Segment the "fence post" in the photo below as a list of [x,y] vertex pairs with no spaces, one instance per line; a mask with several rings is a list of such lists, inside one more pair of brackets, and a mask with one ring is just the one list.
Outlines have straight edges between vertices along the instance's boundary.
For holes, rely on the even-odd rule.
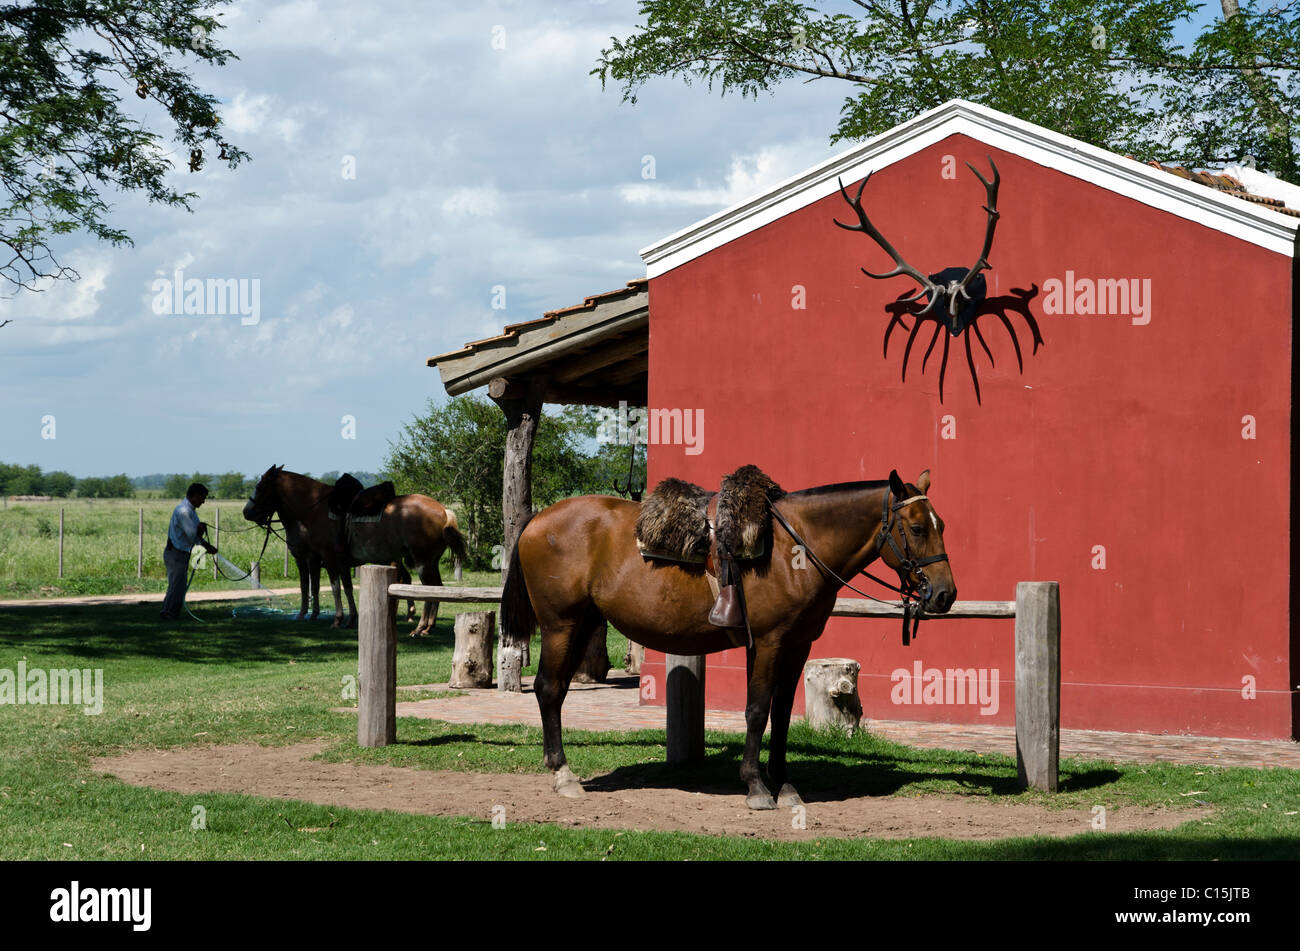
[[396,663],[396,600],[388,596],[389,586],[397,582],[397,569],[393,566],[368,564],[361,567],[358,612],[359,616],[358,713],[358,745],[365,747],[378,747],[395,743]]
[[1058,789],[1060,702],[1060,615],[1058,582],[1019,582],[1017,586],[1015,627],[1016,691],[1015,699],[1017,768],[1019,785],[1054,792]]
[[665,654],[667,734],[666,757],[669,764],[700,764],[704,758],[704,709],[705,657]]
[[58,555],[58,578],[63,578],[64,572],[63,566],[64,540],[64,509],[60,507],[59,526]]
[[138,539],[137,572],[137,579],[142,578],[144,542],[143,538],[144,530],[144,521],[143,506],[139,510]]
[[286,541],[284,548],[283,577],[287,578],[289,555],[288,547]]
[[[220,509],[218,505],[215,511],[215,519],[213,535],[211,541],[214,547],[219,547],[220,519]],[[218,580],[218,564],[214,556],[212,561],[213,567],[213,581]]]

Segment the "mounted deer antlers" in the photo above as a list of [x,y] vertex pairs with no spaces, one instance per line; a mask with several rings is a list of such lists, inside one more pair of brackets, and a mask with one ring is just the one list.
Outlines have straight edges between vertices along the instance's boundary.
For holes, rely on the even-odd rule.
[[[977,402],[982,401],[969,330],[973,333],[993,365],[993,355],[977,323],[981,316],[997,316],[1010,335],[1019,368],[1023,374],[1023,361],[1016,331],[1007,315],[1008,310],[1022,317],[1032,335],[1034,354],[1043,342],[1037,323],[1029,309],[1029,302],[1037,293],[1037,285],[1030,291],[1013,288],[1012,294],[994,298],[986,297],[987,283],[980,273],[991,267],[988,259],[1000,213],[996,207],[1001,175],[990,156],[993,178],[990,183],[970,162],[965,163],[985,187],[987,199],[984,209],[988,216],[985,238],[979,257],[971,268],[949,267],[928,276],[909,264],[871,222],[862,207],[861,198],[870,174],[861,183],[855,196],[850,197],[840,180],[840,193],[858,216],[858,226],[835,221],[836,225],[846,230],[862,232],[878,244],[895,262],[894,270],[880,274],[861,269],[863,273],[875,280],[907,275],[921,287],[909,297],[906,291],[884,308],[891,318],[884,335],[884,356],[888,358],[888,343],[895,325],[910,331],[903,356],[902,377],[904,382],[913,347],[924,321],[934,321],[935,327],[921,363],[923,372],[940,335],[946,329],[939,373],[939,397],[942,404],[951,337],[965,336],[965,351]],[[910,315],[915,323],[909,329],[903,320]],[[922,298],[928,298],[922,307],[917,304]]]
[[833,220],[836,225],[847,230],[865,233],[890,255],[896,266],[892,271],[880,275],[862,268],[863,273],[874,279],[882,279],[902,275],[910,276],[922,288],[914,295],[905,299],[905,303],[915,302],[928,294],[928,303],[914,316],[921,316],[931,311],[942,298],[946,303],[949,330],[954,336],[962,329],[957,322],[958,313],[972,298],[968,290],[969,284],[984,270],[991,267],[987,259],[993,241],[996,225],[1000,215],[996,207],[1000,176],[996,164],[989,157],[994,179],[990,183],[970,162],[965,163],[986,188],[988,220],[984,244],[978,259],[962,278],[949,280],[946,284],[937,283],[938,274],[927,276],[906,262],[899,253],[870,221],[861,204],[861,197],[872,173],[868,173],[858,188],[856,196],[851,199],[840,180],[841,195],[857,214],[860,223],[856,226]]

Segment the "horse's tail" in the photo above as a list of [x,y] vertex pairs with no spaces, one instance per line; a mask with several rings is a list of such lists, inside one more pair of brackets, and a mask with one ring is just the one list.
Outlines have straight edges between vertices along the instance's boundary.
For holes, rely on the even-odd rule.
[[[537,624],[537,620],[527,588],[527,584],[520,563],[518,539],[516,541],[510,559],[501,601],[502,621],[501,635],[503,643],[512,647],[527,647]],[[521,526],[520,537],[529,520],[530,516]]]
[[462,578],[462,566],[467,560],[467,554],[465,540],[462,534],[459,530],[455,514],[451,509],[445,509],[446,521],[443,530],[443,536],[452,552],[454,560],[454,575],[457,581]]

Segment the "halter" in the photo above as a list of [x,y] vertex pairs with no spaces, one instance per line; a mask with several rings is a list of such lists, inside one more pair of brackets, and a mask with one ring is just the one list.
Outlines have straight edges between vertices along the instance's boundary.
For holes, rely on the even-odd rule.
[[[930,595],[932,586],[922,567],[948,559],[947,553],[919,558],[912,558],[909,540],[905,531],[901,550],[893,536],[893,529],[897,519],[897,514],[903,507],[918,501],[929,501],[925,494],[912,496],[890,505],[892,489],[886,489],[882,502],[881,531],[900,563],[896,569],[901,574],[901,586],[896,586],[863,570],[858,573],[880,585],[900,594],[903,607],[902,645],[908,646],[912,637],[916,636],[920,621],[923,616],[923,603]],[[769,509],[776,520],[821,570],[858,594],[881,603],[888,603],[862,591],[842,578],[819,558],[769,500]],[[919,576],[920,586],[915,583],[914,576]]]

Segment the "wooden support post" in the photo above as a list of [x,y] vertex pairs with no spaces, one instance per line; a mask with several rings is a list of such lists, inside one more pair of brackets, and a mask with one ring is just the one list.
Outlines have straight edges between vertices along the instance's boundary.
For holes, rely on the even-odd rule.
[[[220,519],[220,509],[218,505],[215,511],[214,525],[213,530],[213,536],[210,540],[214,547],[219,547]],[[212,560],[213,580],[218,581],[218,564],[215,557]]]
[[58,578],[62,579],[64,572],[63,564],[64,560],[63,556],[64,550],[64,509],[60,507],[59,524],[58,555]]
[[454,634],[455,638],[449,687],[456,688],[489,688],[492,683],[493,669],[492,658],[496,616],[494,612],[465,612],[455,615]]
[[288,546],[287,548],[287,541],[284,546],[283,575],[287,579],[289,556]]
[[704,760],[704,717],[705,657],[666,654],[666,667],[667,762],[671,764],[697,765]]
[[389,597],[388,587],[397,581],[397,569],[391,565],[369,565],[362,566],[358,610],[359,617],[358,712],[358,745],[365,747],[385,746],[395,742],[396,666],[396,599]]
[[144,515],[143,506],[139,510],[138,537],[137,570],[137,578],[142,579],[144,543]]
[[1015,697],[1017,765],[1019,786],[1054,792],[1058,789],[1060,702],[1060,627],[1059,584],[1055,582],[1020,582],[1017,586],[1015,632],[1016,684]]
[[[503,585],[507,572],[510,558],[524,523],[532,514],[531,477],[533,447],[538,423],[541,413],[545,379],[534,377],[518,380],[497,377],[491,380],[488,387],[489,395],[498,405],[506,417],[507,433],[503,470],[503,555],[501,566]],[[521,662],[525,667],[530,662],[528,646],[523,646]]]
[[862,711],[858,690],[858,678],[861,666],[858,661],[846,658],[811,659],[804,667],[805,702],[805,717],[809,726],[815,729],[842,729],[852,736],[860,726]]
[[532,377],[522,381],[496,378],[489,385],[489,394],[502,410],[507,421],[507,435],[503,471],[503,543],[502,576],[504,581],[510,556],[523,524],[532,514],[531,478],[533,445],[541,412],[544,380]]

